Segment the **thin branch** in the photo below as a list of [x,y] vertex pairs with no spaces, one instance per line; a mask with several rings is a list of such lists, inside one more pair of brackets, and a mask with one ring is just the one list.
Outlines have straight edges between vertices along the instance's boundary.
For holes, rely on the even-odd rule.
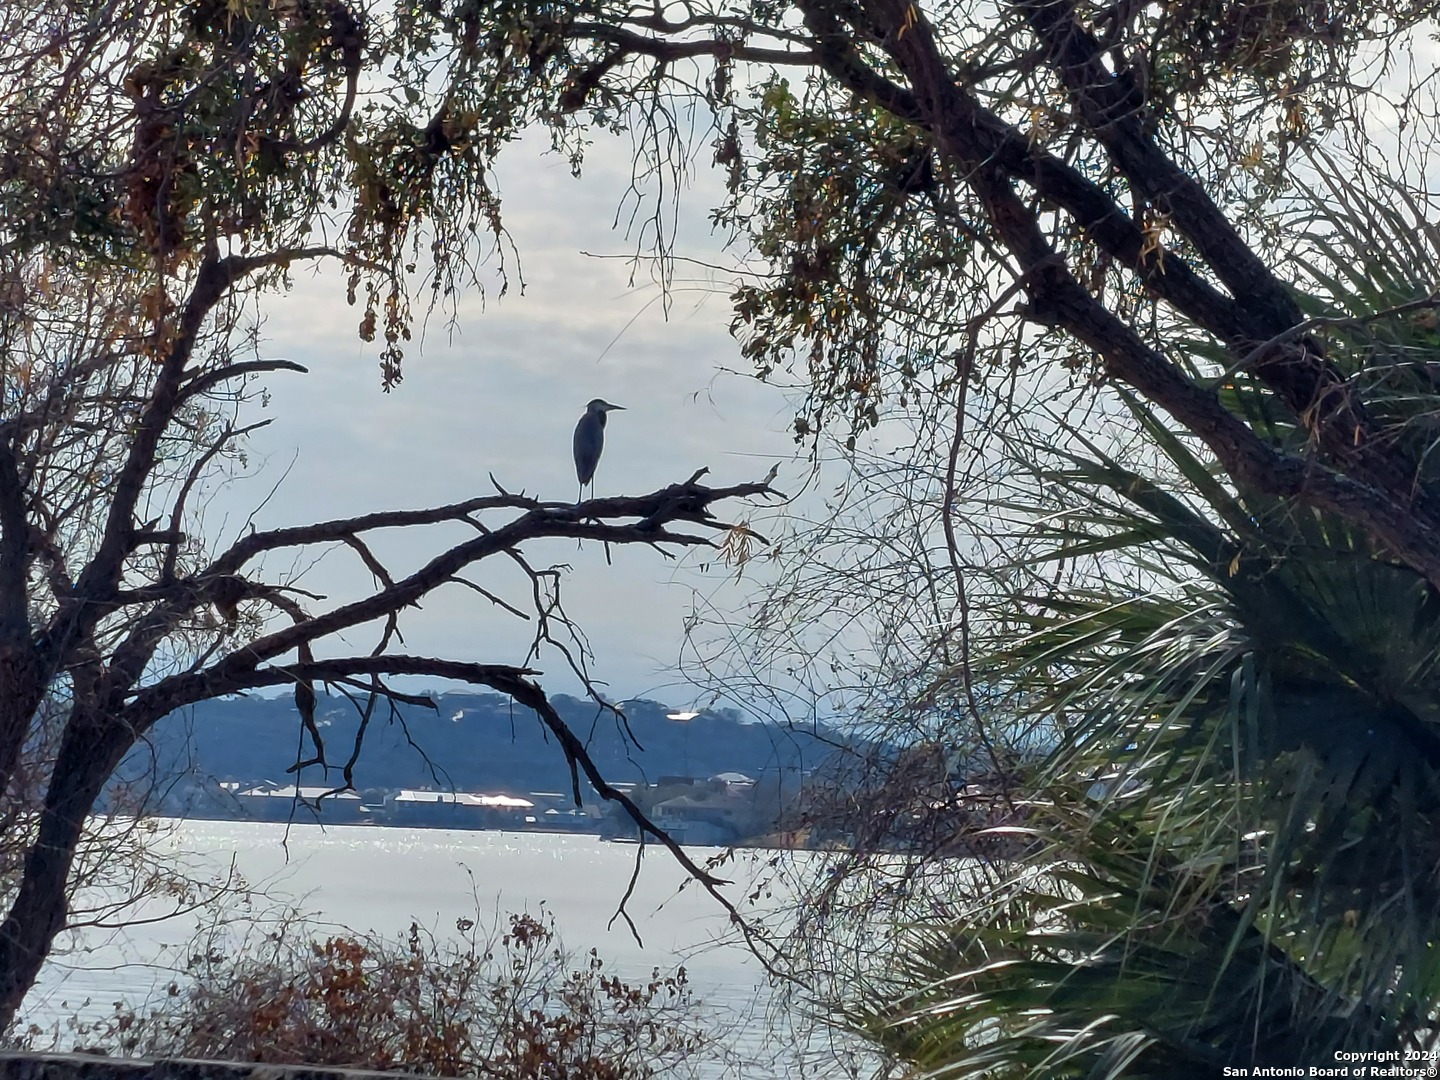
[[506,601],[492,592],[460,575],[455,575],[450,580],[476,592],[497,606],[525,621],[530,621],[530,615]]
[[184,401],[207,392],[223,382],[253,374],[284,370],[307,374],[310,370],[303,365],[289,360],[274,359],[236,363],[217,369],[198,373],[181,387],[179,400]]
[[[211,446],[193,464],[177,495],[170,517],[169,528],[171,533],[178,536],[181,528],[185,505],[191,491],[206,467],[229,441],[269,425],[273,420],[267,420],[236,429],[227,424],[224,430]],[[161,577],[162,581],[173,580],[179,549],[179,541],[171,544],[165,555]]]
[[819,56],[811,50],[793,50],[748,46],[739,42],[717,38],[705,38],[687,41],[674,41],[645,35],[612,24],[575,22],[565,26],[563,32],[566,37],[602,42],[616,46],[622,53],[649,57],[663,64],[694,57],[709,56],[721,60],[738,60],[763,64],[789,66],[815,66]]

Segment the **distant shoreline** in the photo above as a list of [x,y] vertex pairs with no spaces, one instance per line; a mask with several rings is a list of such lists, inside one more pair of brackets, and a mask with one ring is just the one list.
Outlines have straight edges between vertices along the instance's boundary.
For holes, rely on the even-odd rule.
[[[147,816],[157,820],[184,822],[221,822],[239,824],[256,824],[312,825],[324,828],[437,832],[496,833],[515,836],[532,835],[563,835],[592,838],[608,844],[639,847],[641,840],[634,835],[608,835],[598,829],[556,828],[540,824],[518,825],[512,822],[494,826],[468,824],[389,822],[378,819],[341,819],[327,820],[307,803],[292,802],[301,812],[285,818],[212,814],[193,814],[160,813]],[[687,847],[730,847],[749,850],[815,850],[806,845],[803,833],[773,833],[754,837],[746,837],[728,844],[678,842]],[[645,840],[647,846],[659,845],[657,840]]]

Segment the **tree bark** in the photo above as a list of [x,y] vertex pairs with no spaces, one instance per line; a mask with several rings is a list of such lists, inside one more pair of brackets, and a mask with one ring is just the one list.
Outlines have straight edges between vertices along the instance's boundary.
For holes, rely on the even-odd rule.
[[47,683],[43,662],[29,641],[0,640],[0,799],[8,790],[34,717],[42,704]]
[[30,544],[29,523],[24,504],[24,489],[14,451],[8,440],[0,441],[0,798],[8,788],[33,717],[41,703],[46,685],[44,659],[33,642],[29,618],[28,565]]

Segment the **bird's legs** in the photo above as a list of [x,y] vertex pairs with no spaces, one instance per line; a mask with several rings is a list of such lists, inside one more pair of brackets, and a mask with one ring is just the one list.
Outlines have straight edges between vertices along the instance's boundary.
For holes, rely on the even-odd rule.
[[[577,507],[583,502],[585,485],[582,481],[579,486],[579,490],[577,496]],[[583,540],[577,537],[577,550],[583,549]],[[592,482],[592,490],[593,488],[593,480]]]

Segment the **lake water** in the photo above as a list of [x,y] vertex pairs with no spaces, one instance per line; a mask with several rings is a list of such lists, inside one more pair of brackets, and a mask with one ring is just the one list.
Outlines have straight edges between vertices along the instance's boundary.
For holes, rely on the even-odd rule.
[[[737,939],[725,911],[697,885],[680,888],[687,875],[664,850],[648,846],[628,909],[639,931],[643,947],[614,915],[634,868],[637,848],[582,836],[300,825],[283,824],[183,821],[165,842],[196,870],[220,876],[233,864],[246,881],[277,901],[294,902],[326,923],[398,939],[414,919],[440,937],[457,937],[455,919],[479,915],[481,925],[501,923],[508,912],[551,912],[565,946],[578,953],[596,947],[609,969],[630,980],[647,978],[652,969],[685,965],[696,997],[715,1011],[720,1053],[727,1064],[703,1067],[703,1076],[848,1076],[825,1049],[831,1036],[806,1039],[778,1030],[764,968]],[[49,965],[27,1003],[26,1017],[47,1027],[73,1014],[107,1014],[116,1000],[139,1004],[172,981],[206,912],[121,930],[86,930],[78,950]],[[765,864],[774,852],[739,852],[720,874],[736,883],[725,891],[738,902],[750,881],[766,880]],[[697,863],[719,853],[712,849],[690,849]]]

